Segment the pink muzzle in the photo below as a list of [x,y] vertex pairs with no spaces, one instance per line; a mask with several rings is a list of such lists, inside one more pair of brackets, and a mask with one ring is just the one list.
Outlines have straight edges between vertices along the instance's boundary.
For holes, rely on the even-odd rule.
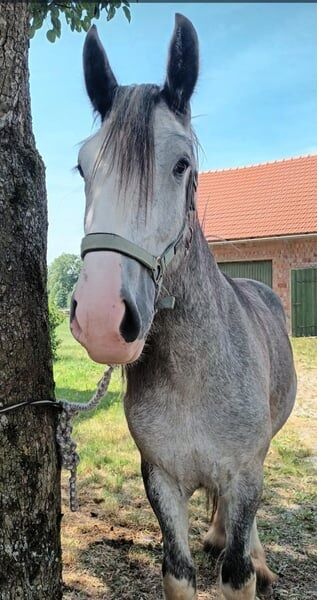
[[73,297],[70,327],[74,338],[85,347],[89,355],[95,362],[107,364],[126,364],[135,361],[140,355],[143,350],[145,339],[138,339],[140,335],[140,323],[137,309],[133,304],[129,304],[122,296],[121,259],[120,255],[114,252],[98,251],[85,255],[84,264]]

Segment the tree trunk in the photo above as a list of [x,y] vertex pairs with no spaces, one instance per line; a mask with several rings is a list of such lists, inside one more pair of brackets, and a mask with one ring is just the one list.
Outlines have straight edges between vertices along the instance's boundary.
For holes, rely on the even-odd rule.
[[[30,399],[52,399],[54,390],[48,323],[46,283],[46,253],[47,219],[44,164],[35,147],[31,123],[28,63],[28,2],[2,2],[0,4],[0,401],[3,406]],[[61,599],[60,496],[60,471],[55,440],[56,410],[50,407],[30,406],[0,416],[0,600],[57,600]]]

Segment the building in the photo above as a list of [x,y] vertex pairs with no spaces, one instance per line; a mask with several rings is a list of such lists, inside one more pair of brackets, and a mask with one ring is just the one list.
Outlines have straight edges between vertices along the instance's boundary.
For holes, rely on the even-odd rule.
[[247,277],[262,281],[271,286],[280,297],[285,309],[289,331],[295,336],[316,335],[316,255],[317,241],[316,178],[317,156],[309,155],[246,167],[204,172],[199,175],[198,196],[198,213],[208,242],[221,269],[232,276]]

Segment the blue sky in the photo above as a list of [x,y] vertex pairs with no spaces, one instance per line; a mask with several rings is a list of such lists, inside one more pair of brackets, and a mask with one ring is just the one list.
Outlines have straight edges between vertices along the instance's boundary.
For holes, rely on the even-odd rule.
[[[131,5],[132,21],[129,25],[121,10],[109,24],[104,18],[95,22],[117,79],[122,84],[151,82],[161,84],[164,79],[168,45],[172,32],[175,12],[181,12],[191,19],[199,35],[201,62],[200,76],[192,104],[193,123],[203,149],[200,158],[200,171],[245,165],[316,152],[316,4],[268,3],[209,3],[205,4],[145,3]],[[34,133],[38,148],[46,164],[49,213],[48,263],[63,252],[78,253],[83,230],[84,197],[82,179],[70,169],[77,163],[78,144],[97,128],[85,90],[82,71],[82,50],[85,34],[73,33],[63,26],[62,38],[52,45],[47,41],[43,27],[30,42],[30,77]]]

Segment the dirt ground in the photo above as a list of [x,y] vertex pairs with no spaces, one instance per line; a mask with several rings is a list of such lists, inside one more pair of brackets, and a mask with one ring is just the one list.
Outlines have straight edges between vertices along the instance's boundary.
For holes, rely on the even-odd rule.
[[[69,511],[67,503],[67,479],[64,477],[63,490],[64,502],[63,513],[64,600],[157,600],[162,598],[161,575],[162,548],[160,532],[144,494],[143,486],[138,478],[130,478],[123,484],[121,500],[117,499],[118,504],[112,508],[103,493],[101,484],[93,482],[89,487],[79,482],[80,511],[74,514]],[[259,533],[267,554],[267,560],[270,567],[278,576],[278,582],[265,597],[277,600],[312,600],[316,599],[315,480],[315,434],[316,372],[314,364],[308,364],[304,357],[298,356],[297,367],[299,383],[296,407],[289,422],[273,443],[266,462],[264,494],[258,516]],[[216,580],[218,569],[215,562],[202,551],[202,539],[207,530],[208,516],[205,498],[202,493],[197,493],[191,504],[190,537],[192,552],[197,568],[198,600],[221,599]]]

